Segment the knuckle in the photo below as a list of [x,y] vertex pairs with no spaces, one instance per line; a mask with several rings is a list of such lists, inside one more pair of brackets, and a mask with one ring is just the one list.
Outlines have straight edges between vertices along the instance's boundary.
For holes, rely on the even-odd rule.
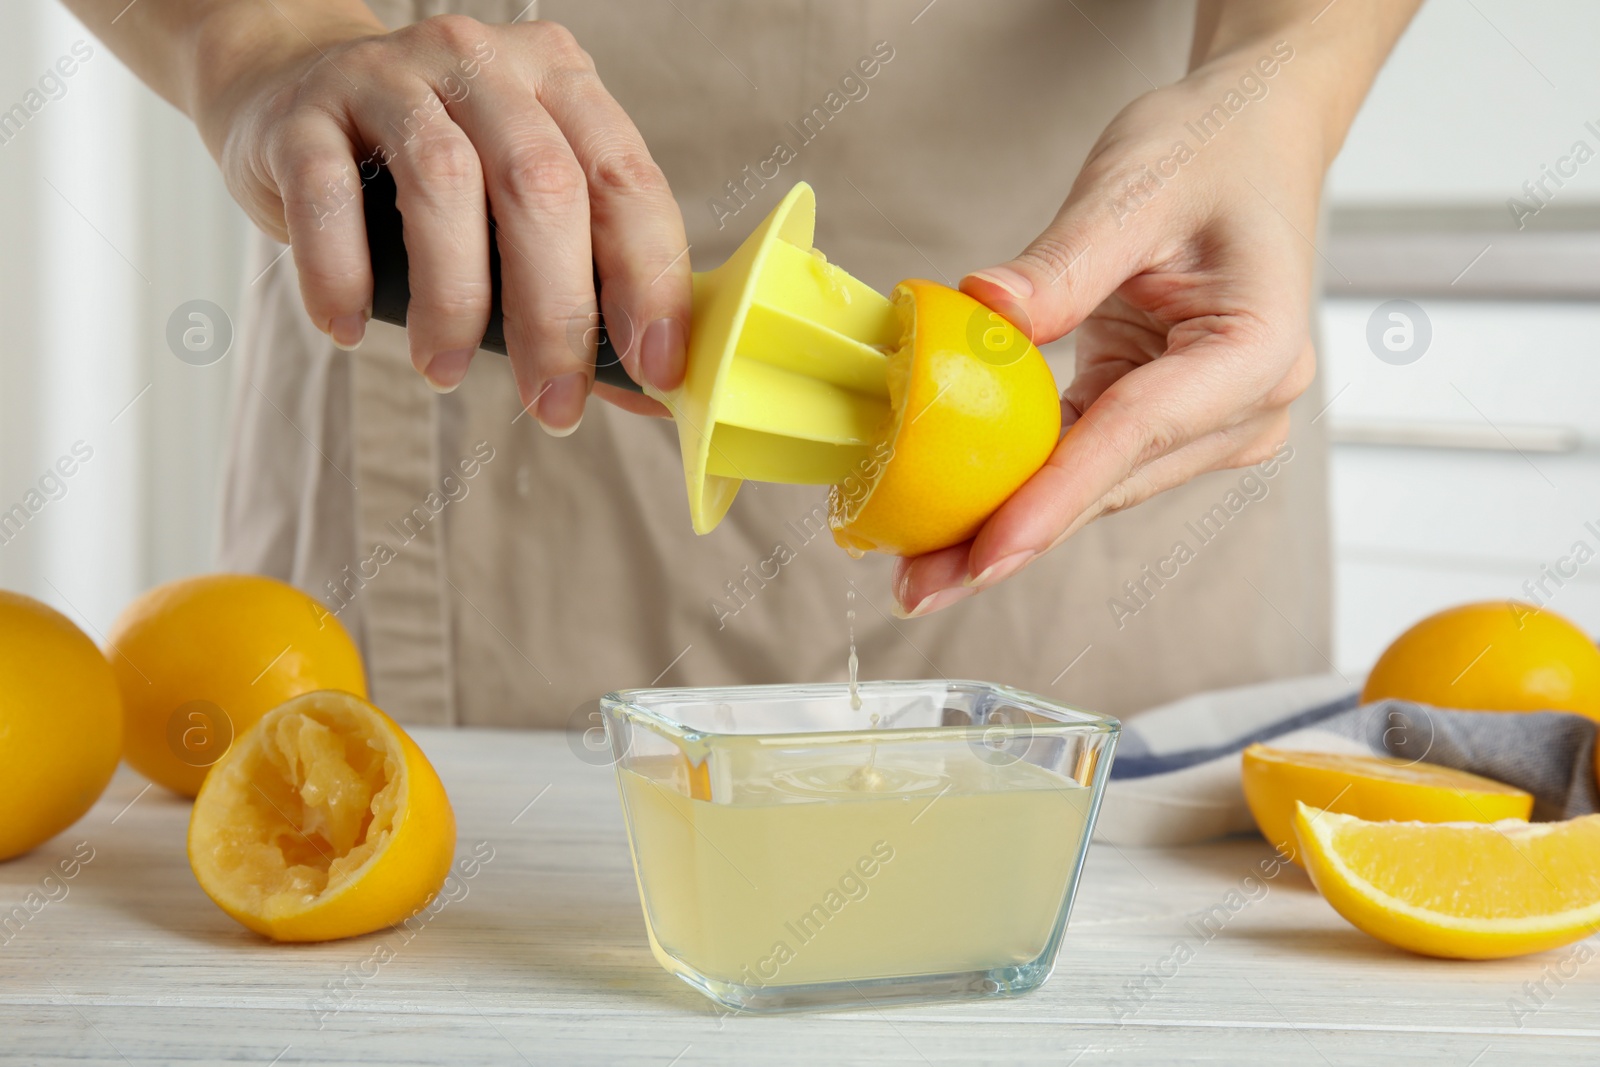
[[426,181],[445,183],[456,187],[469,188],[481,181],[481,166],[475,150],[466,137],[441,131],[416,137],[411,148],[411,163],[419,177]]
[[600,151],[595,155],[590,168],[589,180],[598,191],[623,194],[666,195],[667,183],[662,171],[647,154],[637,148],[623,146]]
[[1097,503],[1096,514],[1102,516],[1113,514],[1127,509],[1140,502],[1152,493],[1145,483],[1148,479],[1140,472],[1136,472],[1111,488]]
[[1086,247],[1055,233],[1046,233],[1034,241],[1017,259],[1035,266],[1052,285],[1060,281],[1083,259],[1087,252]]
[[1296,380],[1296,375],[1285,378],[1268,390],[1263,398],[1262,406],[1269,410],[1285,408],[1303,393],[1308,383],[1303,383]]
[[1180,443],[1178,434],[1168,425],[1161,423],[1149,428],[1144,441],[1135,457],[1135,462],[1142,466],[1170,453],[1176,449]]
[[524,343],[524,350],[531,353],[534,362],[543,377],[582,369],[592,358],[588,316],[564,312],[557,306],[528,311],[520,320],[518,332]]
[[355,286],[355,275],[352,271],[336,269],[333,264],[315,260],[297,264],[302,295],[308,310],[315,319],[328,318],[359,309],[360,298]]
[[538,46],[547,57],[564,61],[573,65],[587,65],[588,55],[579,44],[575,36],[565,25],[555,22],[540,20],[532,24]]
[[324,157],[292,158],[274,169],[274,178],[278,187],[278,196],[283,205],[285,223],[294,231],[304,227],[323,229],[343,212],[353,207],[358,216],[361,191],[360,179],[353,164],[348,158]]
[[337,66],[331,62],[317,63],[307,72],[302,85],[317,87],[330,87],[341,91],[349,88],[349,83],[340,71],[358,72],[363,80],[393,66],[395,43],[385,36],[371,36],[356,39],[339,46],[337,50]]
[[486,27],[473,17],[457,14],[439,14],[424,20],[418,24],[418,31],[453,53],[468,52],[485,39]]
[[1062,391],[1062,399],[1073,407],[1081,417],[1103,394],[1105,387],[1102,383],[1087,381],[1081,373]]
[[541,101],[553,105],[565,104],[571,110],[587,109],[597,94],[601,92],[598,77],[592,72],[573,66],[547,62],[539,73],[538,86],[538,95]]
[[1136,471],[1152,461],[1172,451],[1180,442],[1180,434],[1167,411],[1151,408],[1150,404],[1127,396],[1120,381],[1106,390],[1095,402],[1094,407],[1099,408],[1099,421],[1104,427],[1107,446],[1115,449],[1130,471]]
[[347,157],[319,154],[289,156],[280,166],[274,168],[278,183],[286,199],[290,197],[313,200],[336,194],[352,195],[359,189],[359,179],[353,162]]
[[554,201],[569,203],[579,199],[585,194],[585,176],[570,152],[546,146],[519,149],[508,156],[499,178],[506,192],[517,202]]
[[465,284],[457,282],[424,294],[417,294],[412,304],[423,317],[438,323],[459,324],[486,322],[490,308],[490,292],[487,284]]
[[[327,102],[331,94],[336,94],[339,87],[327,82],[327,70],[331,68],[329,64],[319,64],[307,72],[297,81],[274,94],[274,110],[297,114],[319,109]],[[360,61],[360,55],[352,50],[343,60],[353,69]]]
[[1229,465],[1233,467],[1249,467],[1265,462],[1276,454],[1284,441],[1288,438],[1291,423],[1289,414],[1285,411],[1272,419],[1268,427],[1237,452]]
[[1308,345],[1293,362],[1287,373],[1267,394],[1266,403],[1269,408],[1285,408],[1307,390],[1315,379],[1316,369],[1315,356]]

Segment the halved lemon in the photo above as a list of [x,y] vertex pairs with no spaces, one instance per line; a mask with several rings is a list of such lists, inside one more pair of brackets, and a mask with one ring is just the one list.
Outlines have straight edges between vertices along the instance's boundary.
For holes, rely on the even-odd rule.
[[1297,802],[1365,819],[1434,822],[1494,822],[1505,819],[1527,819],[1533,810],[1533,796],[1522,790],[1460,770],[1384,757],[1275,749],[1256,743],[1242,753],[1242,782],[1245,798],[1266,841],[1297,864],[1304,865],[1295,846],[1293,819]]
[[190,864],[201,887],[224,911],[248,928],[278,941],[320,941],[362,934],[401,922],[426,906],[444,882],[452,862],[456,834],[454,816],[442,782],[414,741],[383,712],[349,693],[322,690],[297,697],[268,712],[238,740],[206,778],[192,811],[188,842]]
[[1047,363],[1028,337],[1000,315],[965,294],[930,281],[915,279],[901,282],[891,295],[902,326],[901,343],[888,359],[889,419],[860,476],[831,487],[828,514],[836,542],[854,554],[875,551],[913,557],[973,538],[987,518],[1045,463],[1060,437],[1060,398]]
[[1542,951],[1577,941],[1600,931],[1600,814],[1560,822],[1535,824],[1512,819],[1494,823],[1371,822],[1298,804],[1293,823],[1312,881],[1336,911],[1358,928],[1383,941],[1424,955],[1471,959],[1501,958]]

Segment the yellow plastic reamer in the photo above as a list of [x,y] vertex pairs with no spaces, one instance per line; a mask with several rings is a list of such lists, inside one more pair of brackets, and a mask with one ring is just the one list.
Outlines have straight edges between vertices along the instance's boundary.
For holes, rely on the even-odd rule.
[[[747,479],[804,484],[837,484],[860,472],[878,433],[888,429],[887,352],[899,342],[899,318],[888,299],[833,265],[814,247],[815,199],[810,186],[798,182],[721,268],[693,275],[693,302],[685,382],[670,393],[646,387],[641,390],[665,404],[677,420],[694,530],[709,533],[725,515],[741,483]],[[363,183],[363,214],[373,273],[372,318],[404,326],[409,308],[409,263],[393,177],[382,167]],[[497,242],[491,239],[489,262],[492,298],[482,349],[506,353]],[[641,389],[623,370],[609,339],[600,331],[596,378],[622,389]]]
[[721,267],[693,275],[693,311],[684,384],[669,392],[645,388],[672,411],[678,429],[693,528],[703,535],[718,525],[745,480],[806,484],[836,484],[857,472],[889,416],[887,353],[899,343],[900,325],[890,300],[831,263],[814,247],[815,197],[809,184],[798,183]]

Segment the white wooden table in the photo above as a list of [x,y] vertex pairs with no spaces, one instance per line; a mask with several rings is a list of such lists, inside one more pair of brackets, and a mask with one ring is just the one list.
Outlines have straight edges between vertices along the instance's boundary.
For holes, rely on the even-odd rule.
[[[158,1063],[595,1064],[1026,1064],[1210,1062],[1225,1064],[1589,1064],[1600,1061],[1600,946],[1487,964],[1426,960],[1388,948],[1343,924],[1296,869],[1256,882],[1268,849],[1255,839],[1175,850],[1093,849],[1055,977],[1023,999],[780,1017],[718,1016],[713,1005],[661,969],[648,952],[612,772],[577,759],[562,734],[417,731],[454,798],[463,857],[484,841],[494,856],[409,940],[394,931],[310,947],[269,944],[239,927],[203,897],[183,855],[188,805],[123,770],[89,816],[33,854],[0,866],[0,914],[39,890],[37,913],[0,931],[0,1063],[154,1064]],[[45,879],[81,840],[94,854],[69,882]],[[1210,909],[1216,934],[1204,940],[1196,923]],[[1525,982],[1547,990],[1530,999]]]

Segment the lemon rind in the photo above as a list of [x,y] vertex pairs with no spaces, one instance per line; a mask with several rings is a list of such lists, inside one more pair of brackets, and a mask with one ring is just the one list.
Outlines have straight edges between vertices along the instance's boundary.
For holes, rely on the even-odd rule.
[[[1331,828],[1343,823],[1367,821],[1297,802],[1297,811],[1303,814],[1317,847],[1311,851],[1338,876],[1344,887],[1380,910],[1438,931],[1486,935],[1497,939],[1536,934],[1600,932],[1600,900],[1583,908],[1535,916],[1481,919],[1458,916],[1413,905],[1378,888],[1348,865],[1331,845]],[[1510,824],[1512,828],[1538,835],[1549,833],[1557,824],[1528,823],[1522,820],[1509,819],[1491,823],[1427,823],[1415,821],[1401,824],[1417,826],[1445,826],[1474,829],[1497,828]],[[1330,820],[1327,828],[1317,826],[1322,819]]]
[[1381,765],[1400,768],[1414,766],[1418,761],[1389,756],[1364,756],[1354,753],[1274,748],[1269,745],[1257,743],[1246,749],[1245,754],[1256,760],[1278,767],[1313,767],[1319,770],[1335,770],[1331,765],[1312,760],[1296,760],[1296,756],[1319,757],[1336,757],[1357,762],[1358,766],[1349,772],[1352,777],[1360,777],[1368,781],[1451,791],[1461,795],[1506,796],[1529,796],[1526,791],[1499,781],[1456,768],[1428,764],[1429,769],[1442,772],[1441,777],[1473,782],[1473,786],[1417,781],[1367,771],[1359,765],[1368,761]]

